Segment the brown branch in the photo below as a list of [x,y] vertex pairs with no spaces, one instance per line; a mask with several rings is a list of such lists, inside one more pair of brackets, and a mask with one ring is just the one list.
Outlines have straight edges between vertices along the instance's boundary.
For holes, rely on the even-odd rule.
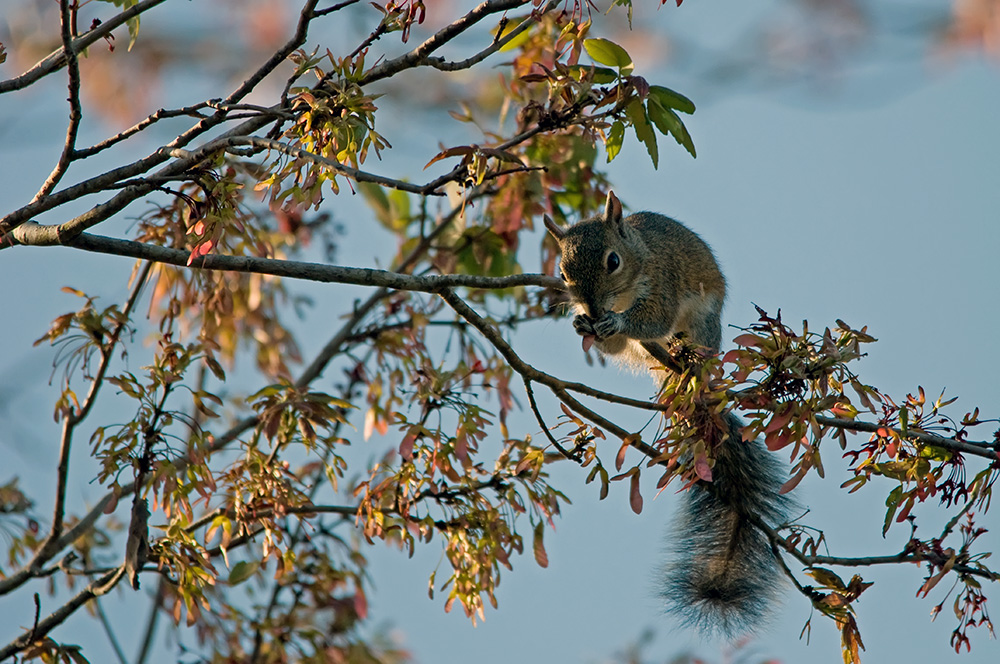
[[66,53],[78,54],[92,44],[109,35],[116,28],[124,24],[129,20],[166,1],[167,0],[144,0],[107,20],[72,41],[71,48],[67,49],[65,45],[52,53],[21,75],[4,81],[0,81],[0,94],[25,88],[57,70],[67,63]]
[[63,622],[85,604],[91,600],[107,593],[117,584],[124,575],[124,566],[109,571],[96,580],[92,582],[75,596],[29,630],[0,649],[0,662],[25,649],[38,639],[46,635]]
[[[488,16],[528,4],[532,0],[487,0],[463,16],[439,31],[408,53],[393,59],[385,61],[374,67],[361,77],[359,85],[364,85],[390,77],[406,69],[430,65],[429,56],[442,46]],[[558,3],[550,3],[546,11]]]
[[[91,381],[88,393],[82,405],[75,412],[71,410],[64,415],[57,469],[57,486],[52,525],[50,532],[36,551],[27,569],[36,572],[59,550],[57,543],[62,533],[65,514],[65,503],[69,469],[69,459],[74,429],[90,414],[99,393],[122,332],[138,299],[150,270],[150,264],[147,263],[133,285],[132,290],[122,311],[123,317],[116,325],[109,336],[107,343],[100,346],[101,361],[97,371]],[[12,589],[0,586],[0,595]]]
[[[192,260],[190,268],[261,274],[319,282],[381,287],[397,290],[437,293],[441,288],[458,287],[481,289],[500,289],[520,286],[559,287],[561,280],[539,274],[521,274],[504,277],[490,277],[458,274],[415,276],[378,269],[335,266],[306,262],[243,256],[210,255]],[[87,251],[153,261],[188,268],[190,252],[149,244],[83,233],[65,245]],[[46,227],[34,225],[25,225],[16,230],[14,236],[32,246],[32,230]]]
[[36,202],[50,193],[62,178],[72,160],[76,158],[75,149],[76,141],[82,117],[82,108],[80,96],[81,78],[78,57],[71,44],[73,40],[69,0],[60,0],[60,26],[63,49],[66,54],[70,113],[63,150],[55,167],[32,200]]
[[997,445],[985,442],[969,441],[964,441],[953,438],[948,438],[921,431],[917,431],[910,427],[905,433],[900,429],[867,422],[817,415],[816,422],[822,425],[858,432],[875,433],[880,429],[884,429],[899,433],[903,439],[912,439],[926,444],[945,448],[951,451],[960,452],[981,457],[1000,464],[1000,450]]
[[524,378],[547,386],[564,403],[573,410],[592,422],[624,440],[629,439],[630,445],[651,458],[659,457],[659,452],[651,446],[641,442],[638,436],[631,436],[628,432],[581,403],[570,394],[568,390],[578,391],[583,394],[616,403],[646,407],[650,404],[593,389],[581,384],[563,381],[537,369],[525,362],[518,356],[496,328],[480,316],[464,301],[447,288],[441,288],[437,292],[452,308],[460,316],[476,327],[507,361],[508,365]]
[[[139,176],[169,159],[169,150],[183,147],[199,136],[229,119],[227,107],[239,102],[247,95],[291,53],[305,41],[310,13],[318,0],[308,0],[303,10],[295,35],[222,102],[223,106],[213,115],[203,119],[179,135],[166,146],[139,160],[89,179],[28,204],[0,219],[0,250],[7,246],[5,235],[37,215],[87,195],[111,188],[121,180]],[[132,202],[156,189],[155,183],[131,185],[109,200],[60,225],[43,227],[49,244],[58,244],[120,212]],[[224,136],[247,135],[265,126],[271,119],[263,114],[239,124]],[[173,177],[185,172],[198,164],[181,158],[174,161],[155,173],[156,177]],[[164,0],[148,0],[123,13],[128,14],[138,7],[158,4]]]
[[[808,555],[800,551],[785,538],[779,535],[776,531],[760,521],[755,521],[755,525],[767,535],[774,545],[786,551],[806,567],[813,567],[817,565],[831,565],[845,567],[856,567],[904,563],[920,564],[926,562],[942,567],[948,561],[948,557],[919,553],[906,548],[895,554],[879,556],[847,557],[823,555]],[[1000,581],[1000,574],[987,570],[967,565],[955,564],[952,569],[957,572],[994,581]]]
[[322,17],[340,10],[344,8],[358,3],[361,0],[343,0],[343,1],[330,7],[318,10],[314,10],[312,14],[312,18],[317,18]]
[[133,126],[90,147],[76,150],[75,155],[78,160],[88,158],[125,140],[163,119],[179,117],[193,116],[203,119],[207,117],[197,113],[201,109],[210,107],[210,101],[205,101],[190,106],[170,110],[161,108]]

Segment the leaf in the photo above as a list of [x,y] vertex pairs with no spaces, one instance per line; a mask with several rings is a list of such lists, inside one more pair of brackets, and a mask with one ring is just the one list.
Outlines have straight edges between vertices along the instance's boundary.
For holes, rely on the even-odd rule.
[[708,464],[707,457],[703,451],[695,456],[694,465],[694,469],[697,476],[702,480],[706,482],[712,482],[713,478],[711,466]]
[[228,584],[231,586],[239,585],[254,575],[258,570],[260,566],[260,561],[254,561],[250,562],[242,561],[235,563],[230,572],[228,580]]
[[779,495],[783,495],[793,490],[801,481],[808,472],[805,468],[798,473],[783,484],[780,488],[778,492]]
[[650,86],[649,91],[649,95],[659,103],[662,107],[676,110],[687,114],[691,114],[695,112],[695,105],[690,99],[679,93],[671,89],[661,86]]
[[601,38],[584,39],[584,47],[590,57],[597,63],[617,68],[622,75],[628,75],[634,67],[631,57],[624,48],[609,40]]
[[544,530],[544,521],[539,521],[534,528],[533,549],[534,556],[537,563],[540,567],[545,568],[548,566],[548,558],[544,546],[543,538]]
[[625,125],[620,120],[616,120],[613,124],[605,140],[605,145],[607,156],[607,162],[610,163],[619,153],[623,144]]
[[634,98],[626,109],[626,115],[630,120],[637,138],[645,145],[648,153],[652,161],[654,168],[658,168],[658,150],[656,140],[656,135],[648,119],[645,108],[639,98]]
[[462,155],[467,156],[475,153],[477,149],[475,146],[458,146],[446,149],[434,156],[424,167],[424,170],[436,162],[446,158]]
[[697,156],[693,142],[683,122],[672,109],[663,107],[655,98],[650,97],[647,107],[649,117],[663,135],[672,135],[676,142],[684,147],[693,157]]
[[846,586],[841,578],[835,573],[827,569],[815,567],[805,572],[824,587],[838,589],[836,590],[846,591]]
[[640,487],[639,483],[640,473],[636,472],[632,476],[630,480],[630,506],[634,513],[641,514],[643,506],[643,500],[640,491]]
[[630,446],[632,436],[628,436],[623,442],[615,458],[615,467],[617,471],[620,471],[624,463],[626,453]]
[[618,79],[618,75],[614,70],[602,67],[582,65],[574,65],[569,67],[570,72],[577,81],[582,80],[585,75],[592,73],[592,83],[600,85],[606,85],[614,82]]

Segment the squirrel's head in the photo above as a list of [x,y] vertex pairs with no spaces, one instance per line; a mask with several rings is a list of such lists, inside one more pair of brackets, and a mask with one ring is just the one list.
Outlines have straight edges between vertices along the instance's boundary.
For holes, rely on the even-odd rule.
[[604,214],[581,221],[567,229],[559,228],[548,215],[544,219],[546,227],[557,241],[561,250],[560,272],[574,302],[582,307],[586,314],[595,319],[614,309],[616,300],[632,292],[639,276],[645,245],[640,235],[623,220],[621,203],[613,192],[609,191]]

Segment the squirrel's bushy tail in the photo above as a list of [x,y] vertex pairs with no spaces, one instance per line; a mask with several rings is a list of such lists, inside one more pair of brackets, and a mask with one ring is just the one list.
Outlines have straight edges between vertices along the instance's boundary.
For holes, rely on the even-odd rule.
[[700,482],[686,491],[671,544],[675,553],[667,568],[663,592],[669,611],[677,615],[685,625],[732,637],[749,632],[764,620],[781,586],[781,576],[768,537],[753,524],[757,519],[773,527],[786,521],[791,504],[787,497],[777,494],[783,482],[780,464],[758,440],[743,442],[740,433],[742,422],[730,413],[727,417],[728,437],[717,450],[712,482]]

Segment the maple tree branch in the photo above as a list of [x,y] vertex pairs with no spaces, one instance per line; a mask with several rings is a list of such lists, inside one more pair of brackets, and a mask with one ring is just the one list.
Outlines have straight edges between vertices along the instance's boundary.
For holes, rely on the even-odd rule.
[[128,664],[128,661],[123,651],[116,635],[99,598],[94,598],[93,602],[97,614],[111,646],[120,664]]
[[327,8],[314,10],[312,13],[312,18],[319,18],[335,12],[352,5],[356,4],[362,0],[344,0],[341,2]]
[[124,577],[125,571],[124,566],[120,566],[109,571],[90,583],[76,595],[45,618],[38,622],[30,629],[0,649],[0,661],[5,660],[30,646],[33,642],[47,634],[61,624],[87,602],[108,592]]
[[199,110],[210,107],[211,101],[204,101],[189,106],[175,109],[159,109],[131,127],[111,136],[96,144],[87,148],[78,149],[75,154],[78,159],[88,158],[113,146],[120,142],[125,140],[142,131],[161,120],[171,118],[193,116],[202,119],[208,117],[198,113]]
[[815,419],[819,424],[856,432],[875,433],[880,429],[896,432],[904,439],[913,439],[925,444],[941,447],[956,452],[960,452],[981,457],[992,461],[1000,467],[1000,442],[993,444],[985,442],[966,441],[955,438],[949,438],[918,430],[910,427],[904,432],[898,428],[889,427],[876,423],[817,415]]
[[[89,415],[98,395],[122,332],[125,328],[144,285],[151,266],[147,263],[136,279],[122,312],[123,316],[113,329],[106,344],[100,345],[101,361],[91,381],[88,393],[83,403],[75,412],[71,409],[64,415],[57,469],[57,488],[51,530],[36,551],[26,569],[36,572],[61,549],[57,544],[62,533],[65,514],[65,502],[69,468],[69,459],[74,429]],[[0,585],[0,595],[13,589]],[[31,575],[23,578],[22,583],[28,579]]]
[[19,76],[0,82],[0,94],[26,88],[46,76],[56,71],[67,63],[67,53],[77,54],[99,40],[111,34],[113,30],[167,0],[142,0],[142,1],[107,20],[100,23],[87,32],[73,40],[69,49],[64,45],[44,58],[31,68]]
[[[454,274],[417,276],[370,268],[355,268],[307,262],[244,256],[231,256],[211,254],[192,259],[190,252],[150,244],[83,233],[63,245],[76,249],[139,259],[191,268],[261,274],[319,282],[381,287],[397,290],[437,293],[441,288],[458,287],[481,289],[500,289],[520,286],[561,287],[561,280],[540,274],[522,274],[499,277]],[[26,223],[12,234],[23,244],[33,246],[32,230],[46,228]]]
[[[362,76],[359,85],[363,86],[376,81],[388,78],[406,69],[430,65],[429,56],[442,46],[488,16],[528,4],[532,0],[487,0],[430,37],[411,51],[396,58],[382,62],[371,69]],[[550,2],[545,11],[555,6],[556,2]]]
[[[832,565],[844,567],[856,567],[903,563],[919,564],[928,562],[940,568],[948,562],[948,557],[911,550],[908,546],[898,553],[889,555],[852,557],[821,555],[811,555],[801,552],[786,539],[759,521],[756,525],[765,532],[775,545],[786,551],[806,567],[813,567],[817,565]],[[956,572],[987,579],[991,581],[1000,581],[1000,573],[962,564],[955,564],[951,569]]]
[[36,202],[50,193],[62,178],[72,160],[76,158],[75,149],[76,141],[82,117],[82,108],[80,96],[81,78],[78,56],[73,49],[72,42],[70,10],[70,0],[60,0],[61,37],[67,64],[70,114],[63,149],[55,167],[32,200]]

